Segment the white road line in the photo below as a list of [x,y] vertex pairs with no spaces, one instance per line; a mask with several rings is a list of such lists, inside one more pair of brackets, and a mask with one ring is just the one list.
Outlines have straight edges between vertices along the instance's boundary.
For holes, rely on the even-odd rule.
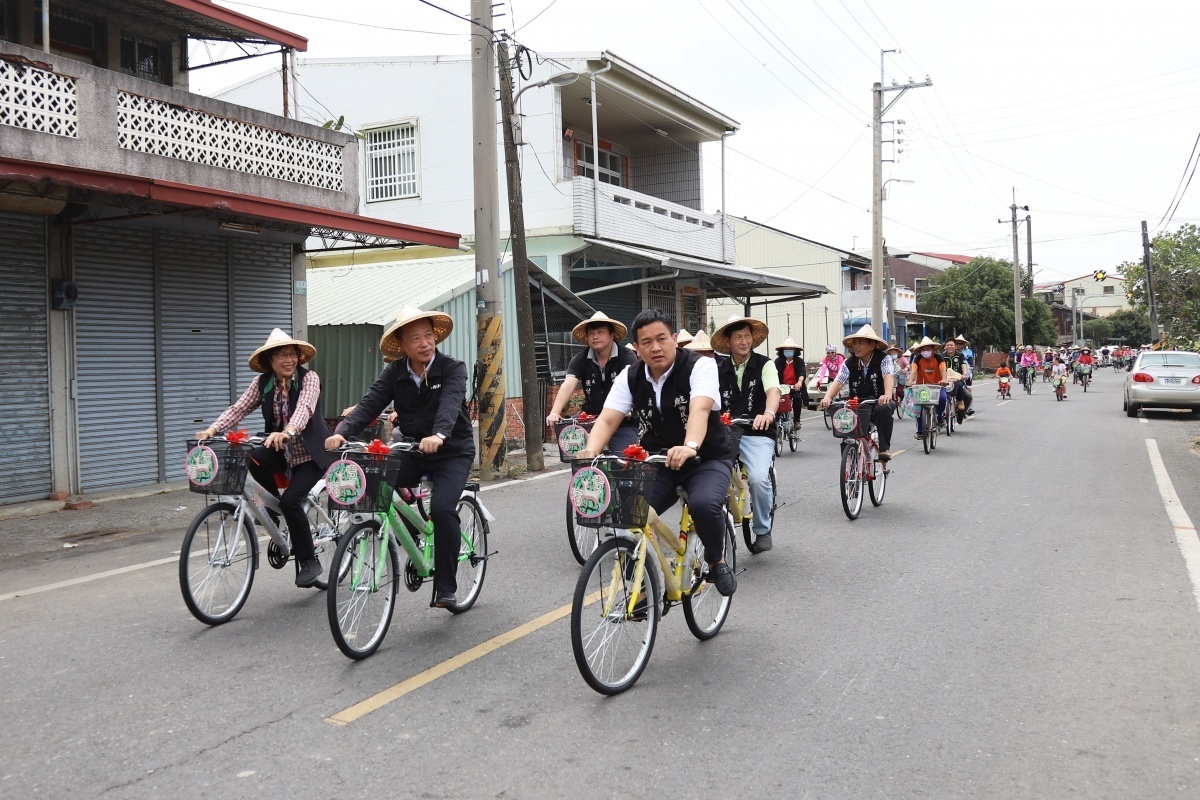
[[997,407],[1004,405],[1013,401],[1010,397],[1009,399],[1004,400],[997,404]]
[[479,492],[484,492],[507,487],[513,485],[523,484],[531,481],[543,479],[568,472],[570,468],[550,471],[527,478],[511,480],[481,488]]
[[180,559],[176,556],[132,565],[56,583],[34,587],[0,595],[0,602],[30,595],[90,582],[101,579],[168,563],[178,563]]
[[1149,424],[1149,423],[1148,419],[1144,416],[1143,415],[1139,415],[1139,422],[1142,424]]
[[1200,611],[1200,540],[1197,536],[1196,530],[1180,501],[1162,459],[1155,439],[1145,439],[1150,461],[1164,506],[1175,533],[1177,544],[1182,554],[1193,589],[1194,598]]

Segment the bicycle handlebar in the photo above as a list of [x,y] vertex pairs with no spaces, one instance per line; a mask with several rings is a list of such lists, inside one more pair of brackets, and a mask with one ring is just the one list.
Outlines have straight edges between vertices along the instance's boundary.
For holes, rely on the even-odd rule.
[[[386,445],[390,452],[410,452],[416,450],[419,446],[419,440],[407,437],[398,441],[392,442]],[[362,441],[348,441],[344,442],[335,449],[327,452],[365,452],[371,443]]]

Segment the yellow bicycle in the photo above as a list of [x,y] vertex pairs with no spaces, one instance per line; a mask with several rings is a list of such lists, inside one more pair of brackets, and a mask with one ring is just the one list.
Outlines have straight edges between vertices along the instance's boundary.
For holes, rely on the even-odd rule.
[[[577,525],[605,524],[628,530],[600,543],[584,564],[575,589],[571,614],[571,639],[575,660],[583,678],[596,691],[609,696],[625,691],[637,681],[647,665],[655,641],[658,622],[673,606],[681,604],[689,630],[700,640],[709,640],[719,632],[729,613],[731,597],[721,596],[708,580],[704,549],[687,508],[687,492],[681,487],[677,489],[684,506],[678,532],[671,529],[648,506],[646,497],[666,456],[651,456],[642,462],[614,456],[603,456],[575,463],[571,490]],[[736,573],[736,544],[732,517],[726,512],[724,559]]]
[[[753,511],[749,488],[749,478],[747,470],[740,457],[740,442],[744,431],[751,428],[753,421],[747,418],[731,419],[727,424],[727,431],[733,456],[733,463],[731,481],[727,503],[734,524],[741,527],[746,546],[751,555],[758,552],[754,544],[753,523]],[[772,526],[778,504],[777,478],[773,460],[768,475],[771,486],[772,504],[770,514]]]

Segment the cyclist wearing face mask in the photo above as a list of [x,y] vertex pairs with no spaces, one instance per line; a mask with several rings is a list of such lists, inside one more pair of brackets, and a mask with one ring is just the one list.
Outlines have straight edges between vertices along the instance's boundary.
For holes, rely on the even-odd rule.
[[[909,378],[909,385],[938,385],[942,387],[939,394],[937,422],[939,427],[945,424],[945,416],[948,398],[945,388],[947,384],[946,375],[946,366],[938,353],[938,343],[925,336],[914,349]],[[923,435],[922,419],[918,415],[916,438],[921,439]]]
[[806,365],[803,359],[803,349],[789,336],[781,344],[776,347],[777,356],[775,363],[781,386],[790,387],[791,399],[798,409],[806,409],[809,404],[809,397],[806,383],[807,379],[807,372]]
[[817,375],[817,384],[818,388],[823,390],[839,373],[843,364],[845,363],[845,357],[839,353],[834,345],[830,344],[826,348],[826,354],[820,365]]

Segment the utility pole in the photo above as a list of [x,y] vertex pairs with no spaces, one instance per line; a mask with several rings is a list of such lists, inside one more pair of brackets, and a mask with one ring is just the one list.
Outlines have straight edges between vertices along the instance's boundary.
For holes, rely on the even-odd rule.
[[281,50],[282,60],[282,67],[281,71],[282,79],[282,115],[285,119],[290,117],[289,110],[289,74],[288,51],[284,49]]
[[1027,274],[1027,282],[1030,288],[1029,298],[1033,298],[1033,275],[1032,246],[1031,223],[1031,216],[1027,214],[1025,218],[1027,233],[1027,260],[1026,264]]
[[[893,84],[888,87],[883,87],[881,65],[881,81],[873,84],[873,109],[872,118],[873,138],[872,253],[871,325],[880,325],[884,320],[883,306],[884,272],[882,221],[883,212],[882,141],[883,116],[909,89],[932,86],[932,82],[928,75],[923,83],[910,82],[903,85]],[[883,103],[884,92],[899,92],[885,107]]]
[[493,22],[491,0],[471,0],[470,51],[472,55],[471,78],[475,254],[479,385],[478,396],[480,447],[480,479],[495,479],[506,462],[505,388],[503,373],[503,352],[502,285],[499,267],[498,218],[498,170],[495,142],[495,62],[491,39]]
[[523,195],[521,173],[513,129],[515,113],[511,69],[507,42],[500,41],[497,46],[500,85],[500,95],[509,207],[510,242],[513,255],[513,277],[517,315],[517,333],[520,344],[520,361],[527,469],[532,472],[544,469],[544,460],[542,448],[544,426],[536,370],[533,321],[523,207]]
[[886,329],[882,334],[885,339],[898,341],[895,332],[895,289],[890,272],[890,263],[885,241],[883,247],[884,269],[884,282],[887,293],[886,304]]
[[1146,221],[1142,221],[1141,227],[1143,248],[1143,262],[1146,278],[1151,334],[1151,344],[1160,340],[1157,312],[1157,306],[1153,286],[1151,251],[1151,245],[1149,240]]
[[[1021,275],[1019,256],[1019,245],[1017,209],[1029,211],[1029,206],[1017,206],[1015,202],[1015,187],[1013,187],[1013,202],[1010,206],[1012,231],[1013,251],[1014,318],[1015,335],[1016,339],[1015,344],[1020,347],[1024,342],[1023,327],[1023,319],[1021,303],[1022,296]],[[1004,220],[998,220],[998,224],[1004,224]]]

